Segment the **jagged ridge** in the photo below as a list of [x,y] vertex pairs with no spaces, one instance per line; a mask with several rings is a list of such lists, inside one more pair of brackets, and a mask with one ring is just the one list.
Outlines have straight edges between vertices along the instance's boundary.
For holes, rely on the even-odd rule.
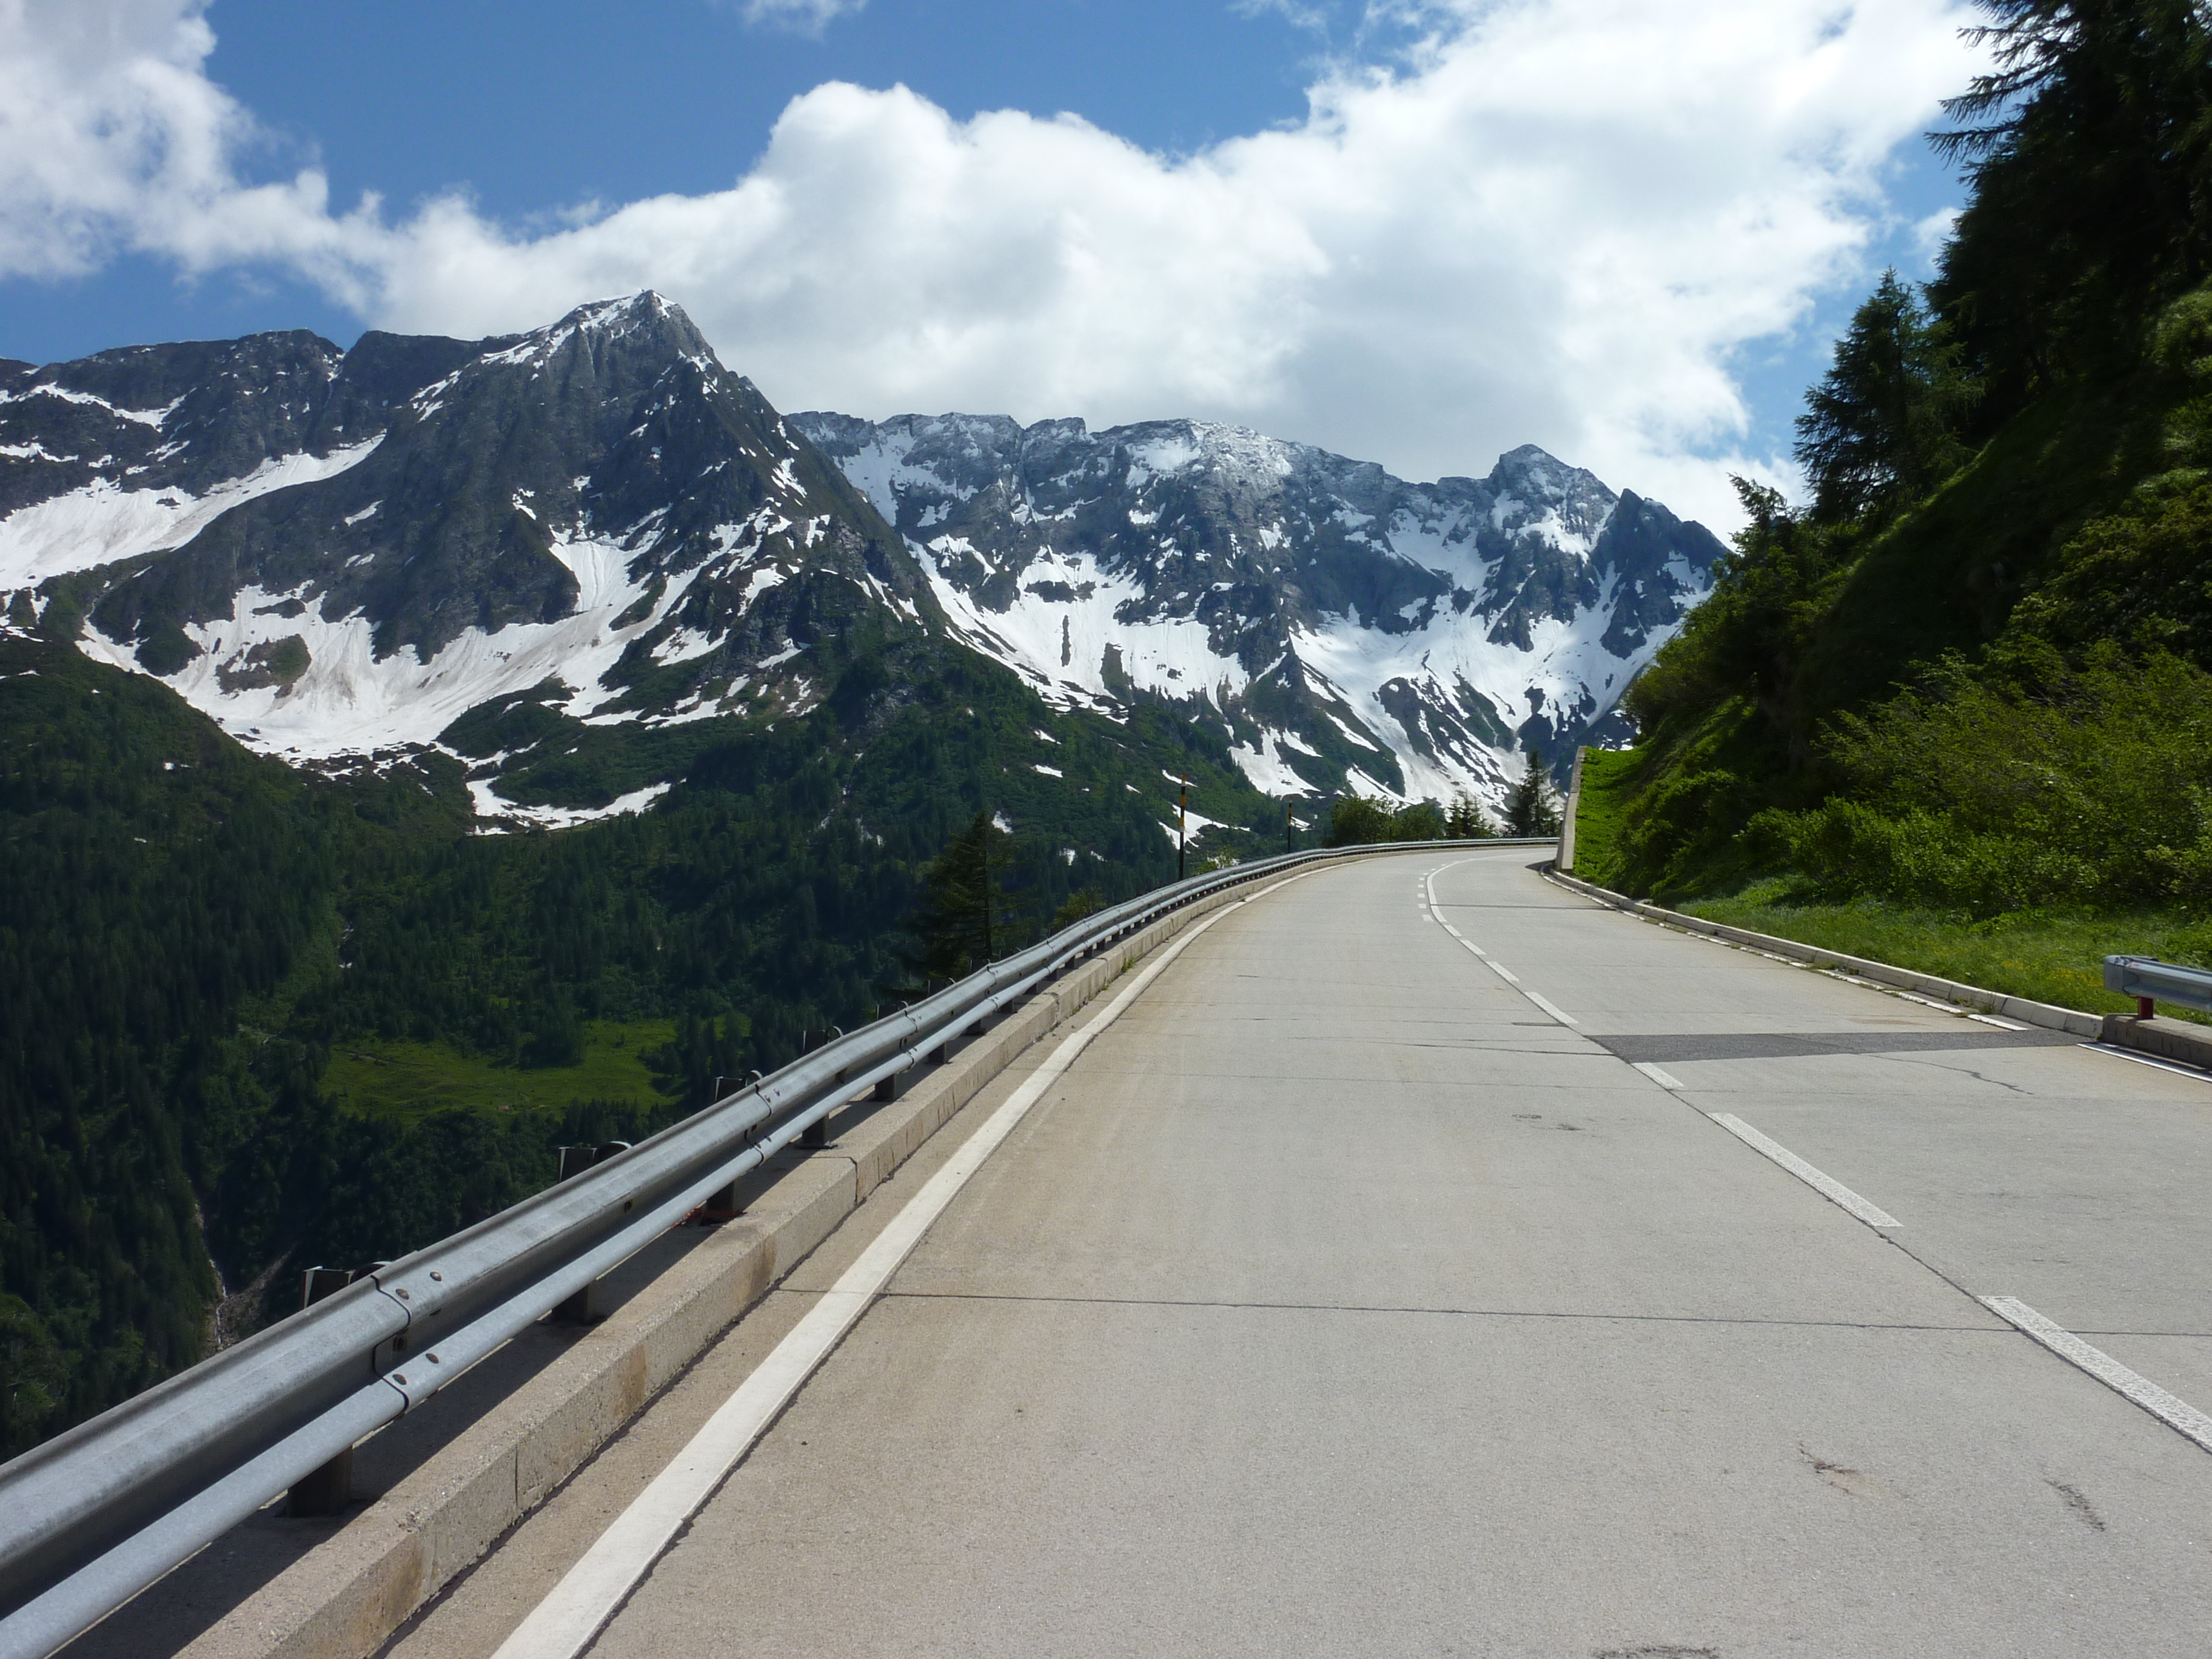
[[252,744],[322,764],[437,744],[468,760],[481,809],[507,817],[527,798],[546,823],[651,799],[687,750],[666,747],[627,768],[628,794],[560,793],[542,764],[556,749],[716,720],[764,721],[811,708],[830,692],[815,647],[860,628],[908,652],[961,641],[1016,670],[1050,703],[1120,720],[1155,698],[1206,724],[1259,791],[1309,797],[1344,789],[1503,799],[1530,741],[1551,750],[1617,735],[1619,693],[1705,591],[1722,548],[1706,531],[1529,447],[1502,457],[1489,477],[1409,484],[1376,466],[1231,427],[1176,420],[1091,432],[1081,421],[778,415],[750,382],[724,367],[682,311],[649,293],[581,307],[547,329],[478,342],[369,333],[346,352],[304,331],[119,350],[45,368],[0,362],[0,585],[13,625],[77,635],[88,653],[158,677]]
[[1246,774],[1264,792],[1303,793],[1354,784],[1401,795],[1443,795],[1464,786],[1495,802],[1520,771],[1515,751],[1533,742],[1553,751],[1620,735],[1619,693],[1702,596],[1723,548],[1708,531],[1527,446],[1502,457],[1488,478],[1408,483],[1373,465],[1231,427],[1174,420],[1090,432],[1083,422],[952,415],[872,422],[825,412],[789,417],[870,495],[923,562],[947,611],[974,644],[1021,670],[1050,699],[1106,706],[1136,692],[1203,702],[1230,726]]

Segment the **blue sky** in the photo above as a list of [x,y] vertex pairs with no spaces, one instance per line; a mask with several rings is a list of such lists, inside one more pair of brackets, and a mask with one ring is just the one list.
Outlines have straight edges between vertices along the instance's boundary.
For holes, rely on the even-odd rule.
[[[1421,474],[1485,471],[1498,449],[1528,440],[1713,520],[1726,516],[1725,469],[1775,470],[1803,386],[1881,264],[1925,274],[1930,222],[1959,192],[1916,137],[1964,74],[1956,8],[1923,0],[1872,0],[1833,14],[1819,0],[1681,0],[1670,10],[1610,0],[1405,0],[1389,6],[1180,0],[637,0],[629,5],[349,0],[32,0],[25,28],[0,37],[0,67],[55,97],[44,149],[30,112],[0,118],[0,154],[38,163],[32,191],[0,193],[0,354],[46,362],[125,343],[306,325],[346,343],[367,325],[468,334],[534,326],[600,293],[654,285],[687,305],[724,356],[787,407],[836,406],[869,415],[957,407],[1112,421],[1184,414],[1235,420]],[[50,136],[86,106],[106,112],[73,147]],[[762,8],[842,9],[807,29]]]

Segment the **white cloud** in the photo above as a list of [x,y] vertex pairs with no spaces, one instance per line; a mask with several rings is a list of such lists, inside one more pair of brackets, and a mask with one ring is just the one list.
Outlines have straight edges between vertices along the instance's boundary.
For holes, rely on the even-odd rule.
[[1326,35],[1331,19],[1331,9],[1325,0],[1235,0],[1231,9],[1237,15],[1249,18],[1272,15],[1279,15],[1293,27]]
[[247,118],[199,73],[210,40],[195,3],[104,0],[114,28],[71,22],[100,8],[0,0],[0,169],[31,150],[9,92],[32,88],[60,161],[0,199],[0,269],[82,270],[121,244],[166,252],[191,270],[261,258],[299,268],[378,325],[466,335],[540,325],[581,299],[652,285],[684,305],[722,353],[781,404],[874,415],[951,409],[1116,421],[1184,413],[1237,421],[1426,476],[1484,470],[1499,450],[1529,441],[1692,514],[1732,523],[1723,455],[1747,428],[1731,355],[1796,323],[1822,287],[1852,275],[1883,215],[1879,171],[1972,70],[1956,34],[1964,7],[1922,0],[1711,0],[1696,8],[1630,0],[1528,0],[1419,9],[1430,33],[1394,67],[1347,66],[1315,85],[1306,121],[1170,159],[1076,119],[1000,111],[961,123],[910,91],[824,84],[787,107],[758,164],[726,191],[648,198],[541,235],[490,223],[456,197],[388,222],[373,203],[333,216],[318,173],[252,188],[234,176]]
[[744,0],[742,12],[747,22],[787,27],[805,33],[818,35],[828,23],[838,16],[863,10],[867,0]]
[[1923,217],[1913,224],[1911,239],[1914,249],[1924,264],[1932,264],[1950,238],[1961,210],[1958,206],[1947,206]]
[[288,181],[247,185],[234,165],[257,137],[252,115],[205,77],[203,63],[215,45],[201,0],[0,0],[0,276],[63,276],[87,272],[124,249],[162,253],[194,272],[241,261],[277,259],[300,267],[349,304],[368,305],[373,290],[362,279],[384,238],[373,198],[344,219],[329,213],[325,177],[311,169]]

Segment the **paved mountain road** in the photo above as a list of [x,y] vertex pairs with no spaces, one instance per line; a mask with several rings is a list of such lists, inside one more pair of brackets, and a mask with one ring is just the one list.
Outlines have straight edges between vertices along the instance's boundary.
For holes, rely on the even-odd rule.
[[[2212,1454],[2002,1321],[1978,1297],[2010,1296],[2197,1407],[2212,1404],[2212,1084],[2032,1032],[2011,1031],[1620,916],[1541,881],[1522,853],[1471,850],[1335,866],[1221,915],[1050,1086],[945,1212],[878,1299],[598,1637],[595,1655],[1182,1655],[2203,1656],[2212,1642]],[[399,1654],[489,1654],[1020,1077],[966,1111],[605,1455],[393,1644]],[[1859,1197],[1889,1225],[1869,1225],[1711,1116],[1728,1114]]]

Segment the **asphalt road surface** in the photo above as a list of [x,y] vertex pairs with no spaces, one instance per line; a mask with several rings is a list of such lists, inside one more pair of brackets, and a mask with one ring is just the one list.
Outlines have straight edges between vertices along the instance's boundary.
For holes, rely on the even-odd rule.
[[[1332,866],[1220,915],[1042,1091],[769,1429],[605,1622],[590,1651],[606,1659],[741,1656],[2202,1656],[2212,1651],[2212,1455],[2172,1424],[2212,1403],[2212,1081],[1958,1014],[1626,918],[1543,882],[1526,853],[1469,849]],[[395,1641],[401,1655],[489,1655],[573,1575],[578,1559],[1039,1063],[1049,1043],[955,1121],[586,1473]],[[2163,1419],[1993,1311],[1984,1297],[2081,1344],[2172,1397]]]

